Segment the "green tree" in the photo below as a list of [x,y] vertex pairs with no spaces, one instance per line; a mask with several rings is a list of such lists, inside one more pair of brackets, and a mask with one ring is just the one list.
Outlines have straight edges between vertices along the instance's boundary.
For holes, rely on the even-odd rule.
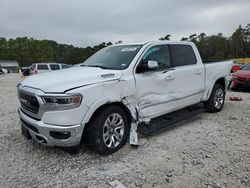
[[246,29],[242,28],[242,27],[240,24],[239,26],[236,30],[232,35],[230,38],[230,44],[233,56],[234,57],[247,57],[246,48],[247,44],[246,33]]
[[170,40],[171,35],[169,34],[168,34],[165,36],[158,39],[162,41],[166,40]]
[[[73,45],[63,44],[58,44],[57,42],[50,40],[37,40],[32,38],[24,37],[19,37],[15,39],[5,39],[4,37],[0,37],[0,60],[17,60],[21,66],[28,66],[32,64],[30,63],[49,61],[72,64],[81,63],[83,62],[93,54],[99,50],[113,44],[110,42],[103,42],[99,44],[92,47],[89,46],[85,48],[74,47]],[[188,37],[183,37],[180,41],[189,41],[194,42],[199,50],[201,55],[203,59],[210,60],[219,60],[240,57],[250,57],[250,24],[247,24],[244,28],[240,25],[230,37],[224,37],[222,33],[216,35],[212,35],[208,36],[204,33],[200,33],[199,35],[193,34]],[[170,40],[171,35],[169,34],[165,36],[160,38],[159,40]],[[122,43],[122,41],[118,41],[117,43]]]

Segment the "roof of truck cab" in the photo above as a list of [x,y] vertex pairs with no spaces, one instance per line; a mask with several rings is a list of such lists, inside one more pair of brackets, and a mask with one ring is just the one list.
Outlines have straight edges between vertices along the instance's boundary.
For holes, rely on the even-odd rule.
[[42,62],[38,63],[32,63],[35,64],[41,65],[44,64],[59,64],[61,63],[49,62]]
[[142,45],[149,44],[147,45],[160,44],[185,44],[187,45],[194,44],[193,42],[183,41],[163,41],[157,40],[159,41],[155,41],[141,42],[133,42],[116,44],[113,46],[117,46],[130,45]]

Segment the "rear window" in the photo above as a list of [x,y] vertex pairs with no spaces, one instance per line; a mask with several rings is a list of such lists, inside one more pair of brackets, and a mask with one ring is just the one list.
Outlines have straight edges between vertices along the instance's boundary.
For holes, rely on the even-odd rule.
[[62,69],[65,69],[70,67],[67,65],[62,64],[61,67],[62,65]]
[[38,70],[48,70],[48,65],[46,64],[38,64],[37,67]]
[[188,65],[196,64],[196,58],[193,50],[191,46],[187,45],[170,45],[171,59],[171,63],[173,67],[183,66]]
[[50,64],[51,71],[52,70],[59,70],[60,68],[61,67],[57,64]]

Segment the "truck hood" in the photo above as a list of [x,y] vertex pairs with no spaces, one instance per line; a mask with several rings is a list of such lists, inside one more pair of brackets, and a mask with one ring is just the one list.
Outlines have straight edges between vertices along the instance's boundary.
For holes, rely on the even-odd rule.
[[111,70],[103,69],[96,67],[72,67],[74,68],[70,68],[62,70],[53,71],[28,77],[28,78],[21,82],[22,86],[40,89],[46,93],[62,93],[70,89],[102,82],[119,79],[121,76],[121,71],[119,70]]
[[242,70],[240,70],[234,73],[237,77],[247,78],[250,78],[250,71]]

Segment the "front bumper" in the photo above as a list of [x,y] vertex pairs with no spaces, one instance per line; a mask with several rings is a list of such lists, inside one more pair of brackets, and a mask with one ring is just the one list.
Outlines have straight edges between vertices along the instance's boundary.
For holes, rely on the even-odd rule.
[[[49,146],[56,146],[67,147],[76,146],[80,144],[83,131],[85,125],[80,124],[76,125],[68,126],[61,126],[46,124],[44,122],[31,118],[25,114],[20,109],[18,110],[21,120],[21,125],[27,129],[29,134],[33,139],[42,144]],[[54,138],[50,135],[53,133],[66,133],[71,136],[65,139],[59,138]]]

